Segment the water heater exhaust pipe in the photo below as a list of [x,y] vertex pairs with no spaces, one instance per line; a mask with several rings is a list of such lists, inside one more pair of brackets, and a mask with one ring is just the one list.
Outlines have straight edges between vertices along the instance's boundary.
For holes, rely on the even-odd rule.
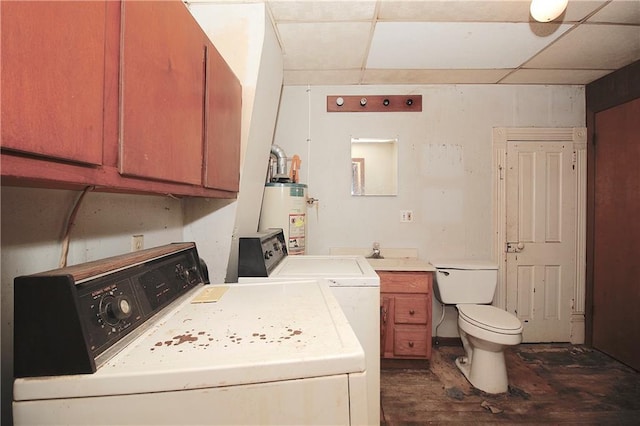
[[273,144],[271,146],[271,155],[275,156],[276,160],[276,176],[287,176],[287,157],[283,149],[277,145]]

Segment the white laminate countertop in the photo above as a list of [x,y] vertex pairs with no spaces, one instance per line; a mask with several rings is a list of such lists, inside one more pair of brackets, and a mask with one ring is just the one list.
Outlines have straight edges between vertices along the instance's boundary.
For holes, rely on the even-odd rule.
[[418,259],[418,250],[414,248],[391,248],[381,247],[380,252],[383,258],[371,258],[372,253],[372,249],[368,248],[330,248],[330,255],[360,255],[365,257],[374,270],[379,271],[402,271],[435,272],[435,267],[430,263],[426,261]]
[[415,258],[385,258],[381,259],[367,259],[375,271],[408,271],[431,272],[435,272],[435,268],[431,263]]

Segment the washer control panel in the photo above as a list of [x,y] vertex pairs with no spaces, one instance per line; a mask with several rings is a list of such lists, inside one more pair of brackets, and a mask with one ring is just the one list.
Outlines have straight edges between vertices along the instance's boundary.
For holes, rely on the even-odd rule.
[[[148,259],[138,251],[127,256],[92,263],[84,269],[78,266],[16,279],[16,360],[21,359],[30,361],[17,361],[16,377],[62,374],[91,373],[120,349],[119,345],[135,330],[152,317],[195,287],[208,281],[194,244],[184,243],[150,250]],[[153,258],[154,253],[164,253]],[[90,276],[76,280],[86,274]]]
[[239,250],[238,273],[238,277],[268,277],[273,270],[288,254],[283,230],[274,228],[266,231],[240,237],[239,242]]

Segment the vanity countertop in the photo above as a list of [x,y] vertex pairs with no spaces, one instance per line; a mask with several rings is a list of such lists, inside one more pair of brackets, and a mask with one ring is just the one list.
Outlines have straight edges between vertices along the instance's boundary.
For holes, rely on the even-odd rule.
[[410,271],[435,272],[435,267],[430,263],[426,261],[418,259],[418,250],[413,248],[381,248],[381,252],[382,258],[371,258],[372,249],[368,248],[330,248],[330,255],[363,255],[375,271]]
[[367,260],[376,271],[408,271],[431,272],[435,272],[435,268],[431,263],[415,258],[389,258],[377,259],[367,258]]

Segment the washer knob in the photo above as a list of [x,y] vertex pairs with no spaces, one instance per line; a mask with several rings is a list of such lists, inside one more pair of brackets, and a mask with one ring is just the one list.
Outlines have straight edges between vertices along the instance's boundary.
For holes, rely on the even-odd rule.
[[118,320],[123,320],[131,316],[132,312],[132,308],[131,304],[129,300],[126,296],[117,296],[112,302],[107,305],[107,314],[113,317]]

